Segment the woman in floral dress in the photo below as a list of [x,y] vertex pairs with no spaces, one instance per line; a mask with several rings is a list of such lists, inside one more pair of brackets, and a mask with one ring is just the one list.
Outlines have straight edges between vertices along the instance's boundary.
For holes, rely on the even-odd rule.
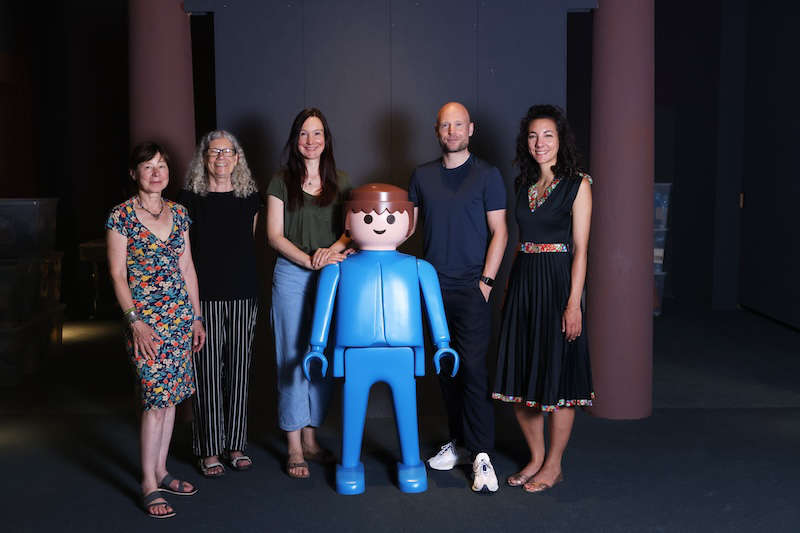
[[109,267],[115,293],[129,327],[127,348],[138,377],[142,395],[141,446],[143,508],[148,515],[155,518],[167,518],[175,515],[175,511],[162,496],[162,492],[178,495],[192,495],[198,491],[192,484],[174,478],[167,472],[166,461],[174,423],[176,405],[191,396],[195,391],[191,352],[201,348],[206,337],[199,310],[197,279],[191,256],[188,229],[191,222],[184,207],[160,197],[169,180],[168,158],[163,149],[155,143],[141,143],[132,150],[128,172],[138,187],[137,194],[125,202],[113,208],[106,223]]

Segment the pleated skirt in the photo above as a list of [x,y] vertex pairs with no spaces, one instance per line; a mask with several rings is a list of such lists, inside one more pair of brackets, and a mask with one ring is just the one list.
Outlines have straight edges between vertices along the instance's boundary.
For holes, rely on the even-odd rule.
[[560,408],[591,405],[594,398],[587,336],[584,317],[581,335],[573,342],[567,342],[561,330],[562,317],[570,292],[571,254],[564,252],[538,253],[521,253],[517,254],[510,276],[508,292],[504,304],[495,382],[492,397],[501,401],[519,403],[546,411],[554,411]]

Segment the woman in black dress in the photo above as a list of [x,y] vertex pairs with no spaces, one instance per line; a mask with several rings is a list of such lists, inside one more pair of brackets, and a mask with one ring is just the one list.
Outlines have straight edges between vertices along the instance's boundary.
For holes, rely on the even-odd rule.
[[[561,463],[574,421],[574,406],[591,405],[594,397],[581,302],[586,271],[592,200],[590,186],[592,178],[578,170],[574,139],[563,111],[552,105],[537,105],[530,108],[520,124],[515,163],[521,169],[516,184],[515,217],[519,227],[519,244],[510,276],[503,312],[496,377],[493,398],[514,404],[515,413],[531,453],[531,461],[506,481],[510,486],[522,486],[527,492],[542,492],[563,479]],[[546,452],[544,436],[544,412],[549,412],[549,446]]]

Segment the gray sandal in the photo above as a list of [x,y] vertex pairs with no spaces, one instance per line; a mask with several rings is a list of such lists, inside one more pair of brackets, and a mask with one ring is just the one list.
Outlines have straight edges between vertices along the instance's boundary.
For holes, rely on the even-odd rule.
[[[151,508],[159,506],[164,506],[171,507],[171,505],[164,499],[159,490],[156,490],[142,497],[142,506],[148,516],[158,519],[170,518],[176,516],[174,509],[170,512],[165,514],[156,514],[151,512]],[[153,502],[157,499],[163,499],[163,502]]]
[[[218,461],[212,462],[207,464],[204,458],[199,458],[198,463],[199,468],[203,476],[209,478],[215,478],[223,476],[225,473],[225,468],[223,464]],[[217,467],[221,469],[218,473],[210,473],[210,470]]]
[[[159,483],[158,488],[159,491],[165,492],[176,495],[186,496],[195,495],[198,491],[197,487],[193,487],[192,489],[186,488],[189,484],[183,480],[178,480],[169,474],[166,474]],[[170,486],[173,481],[178,481],[178,488],[173,490]]]
[[[227,454],[227,459],[230,465],[234,470],[241,471],[247,470],[251,468],[253,463],[252,460],[249,456],[243,454],[235,457],[229,452]],[[239,466],[239,461],[246,461],[250,464],[243,466]]]

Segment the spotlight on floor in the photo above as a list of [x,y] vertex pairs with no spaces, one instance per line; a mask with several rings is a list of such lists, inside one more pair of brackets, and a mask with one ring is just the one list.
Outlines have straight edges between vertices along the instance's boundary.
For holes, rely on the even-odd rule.
[[119,336],[121,331],[120,325],[118,321],[73,321],[64,323],[63,332],[63,344],[88,343],[108,340]]

